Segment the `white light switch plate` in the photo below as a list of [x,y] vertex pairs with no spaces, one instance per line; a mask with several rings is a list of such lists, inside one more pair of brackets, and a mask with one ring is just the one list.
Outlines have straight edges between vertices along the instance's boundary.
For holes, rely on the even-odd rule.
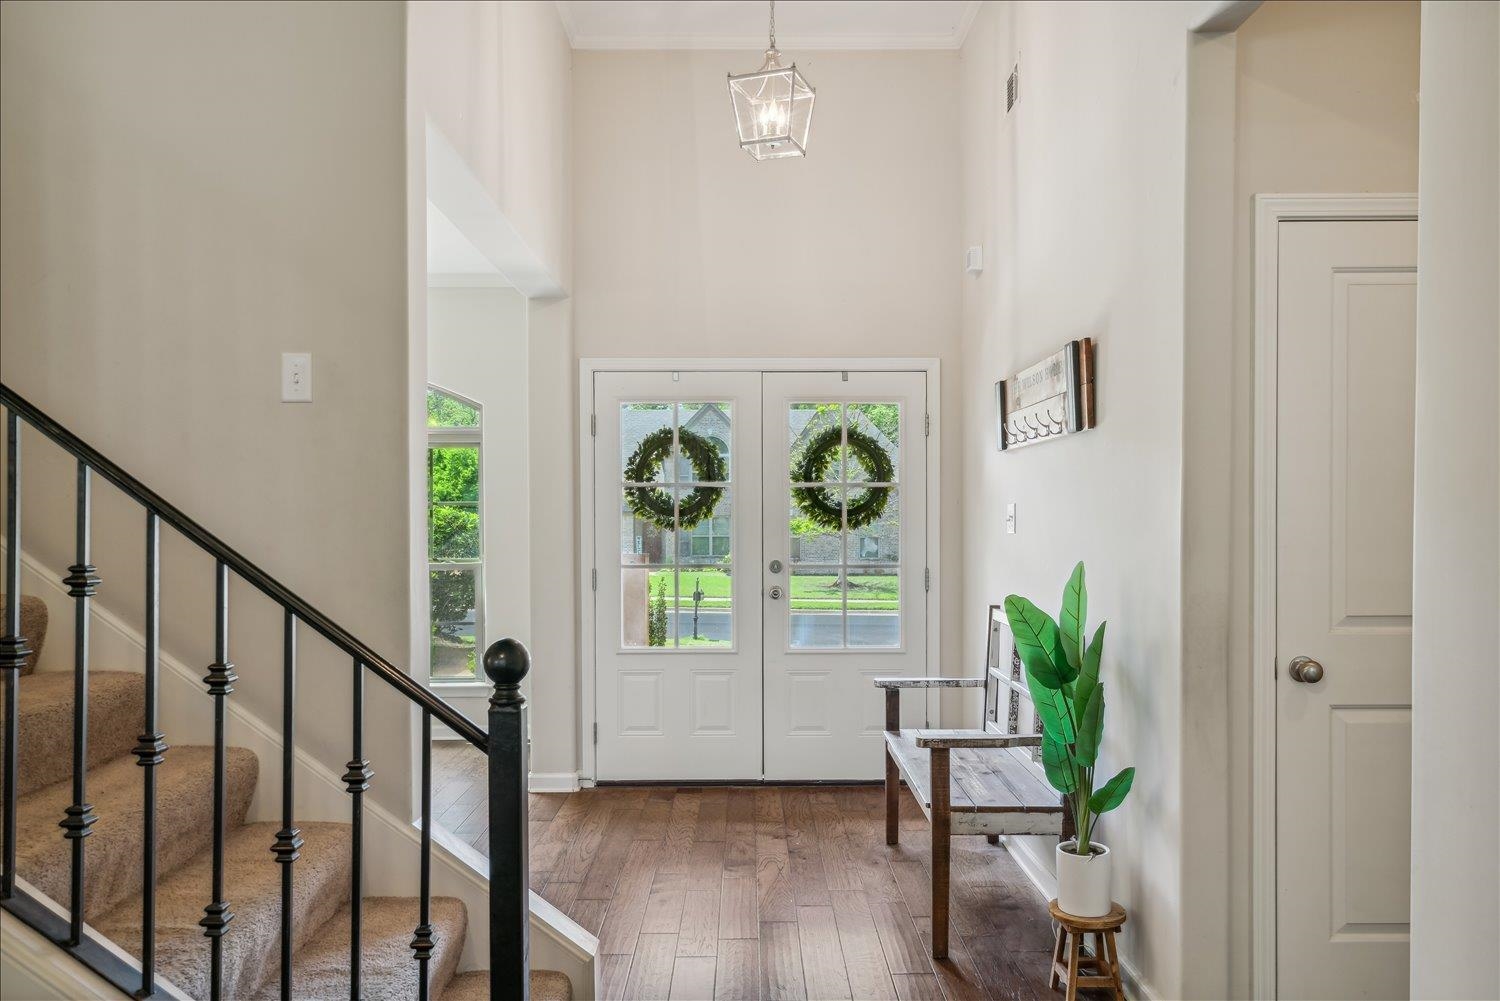
[[1014,535],[1017,530],[1017,519],[1016,504],[1012,502],[1007,504],[1006,510],[1005,525],[1006,533]]
[[310,353],[282,353],[281,394],[282,402],[312,402],[312,363]]

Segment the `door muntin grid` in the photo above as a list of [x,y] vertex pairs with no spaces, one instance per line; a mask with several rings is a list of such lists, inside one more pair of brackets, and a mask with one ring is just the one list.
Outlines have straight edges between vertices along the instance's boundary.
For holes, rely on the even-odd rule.
[[[790,565],[785,643],[788,651],[840,651],[898,650],[902,648],[900,440],[903,417],[900,402],[839,402],[798,400],[787,403],[788,483],[787,549]],[[792,478],[809,443],[822,433],[837,428],[840,435],[835,457],[819,482],[802,482]],[[839,504],[841,525],[837,530],[815,523],[800,509],[792,492],[801,487],[817,487]],[[888,480],[875,481],[847,445],[851,428],[873,439],[890,459],[893,471]],[[848,507],[871,489],[886,489],[888,498],[880,516],[867,525],[852,528],[848,522]]]
[[[734,652],[737,624],[732,568],[734,563],[733,418],[732,403],[718,400],[640,400],[620,402],[619,472],[616,495],[620,514],[620,572],[621,622],[618,650],[625,653]],[[650,433],[669,428],[672,432],[671,454],[644,480],[629,480],[624,469],[640,444]],[[697,480],[692,464],[680,447],[680,435],[687,430],[708,440],[725,460],[726,480]],[[635,514],[626,497],[633,488],[649,488],[671,498],[674,511],[670,526],[659,526]],[[700,487],[717,487],[723,491],[711,513],[695,525],[684,526],[681,516],[682,499]]]

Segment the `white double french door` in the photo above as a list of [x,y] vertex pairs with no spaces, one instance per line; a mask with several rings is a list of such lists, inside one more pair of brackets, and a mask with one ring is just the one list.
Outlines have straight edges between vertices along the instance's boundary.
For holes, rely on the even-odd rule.
[[[595,686],[596,777],[601,780],[856,779],[880,776],[883,708],[873,677],[926,674],[926,375],[921,372],[664,372],[594,374]],[[926,707],[912,699],[909,723],[920,725]]]

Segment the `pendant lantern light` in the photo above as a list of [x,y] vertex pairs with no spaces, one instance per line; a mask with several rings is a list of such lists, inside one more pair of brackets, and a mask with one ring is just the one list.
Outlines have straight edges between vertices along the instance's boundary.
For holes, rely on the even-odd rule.
[[762,65],[757,71],[740,75],[729,74],[728,83],[741,147],[757,160],[805,156],[815,96],[815,92],[794,64],[784,66],[776,46],[775,29],[775,0],[770,0],[769,46]]

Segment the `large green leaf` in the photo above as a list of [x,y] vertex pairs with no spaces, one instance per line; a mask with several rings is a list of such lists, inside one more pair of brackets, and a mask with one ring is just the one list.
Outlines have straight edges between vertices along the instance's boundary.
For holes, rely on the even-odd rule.
[[1101,623],[1095,633],[1092,641],[1084,652],[1078,677],[1075,682],[1073,694],[1076,705],[1086,707],[1092,694],[1093,689],[1098,683],[1106,623]]
[[1096,685],[1092,688],[1089,702],[1085,705],[1078,723],[1078,731],[1075,749],[1076,762],[1083,767],[1092,766],[1095,762],[1102,737],[1105,703],[1102,685]]
[[1012,594],[1004,600],[1007,617],[1020,656],[1030,678],[1034,678],[1046,689],[1059,689],[1076,679],[1076,673],[1065,661],[1060,664],[1054,659],[1054,652],[1059,646],[1057,626],[1050,617],[1029,600]]
[[1081,665],[1081,657],[1086,639],[1087,597],[1084,564],[1080,561],[1075,567],[1065,587],[1058,623],[1061,646],[1068,663],[1076,673]]
[[1135,772],[1134,767],[1126,767],[1101,788],[1095,792],[1089,801],[1089,809],[1095,814],[1103,814],[1116,808],[1123,802],[1131,788]]
[[1044,732],[1059,741],[1071,744],[1076,736],[1074,722],[1069,710],[1069,703],[1065,692],[1060,689],[1050,689],[1043,686],[1028,672],[1027,685],[1038,714],[1042,721]]
[[1042,745],[1042,759],[1045,772],[1051,785],[1061,793],[1070,794],[1076,790],[1076,770],[1066,745],[1054,740],[1048,735],[1044,735]]

